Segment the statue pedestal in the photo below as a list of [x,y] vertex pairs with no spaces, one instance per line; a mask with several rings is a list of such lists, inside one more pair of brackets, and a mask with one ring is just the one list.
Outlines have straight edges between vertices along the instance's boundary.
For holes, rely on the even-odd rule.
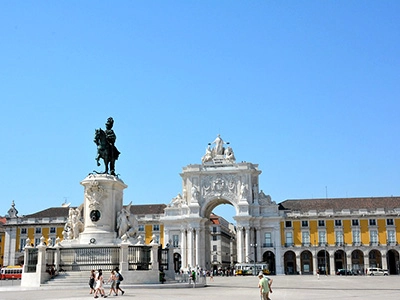
[[122,210],[123,202],[123,190],[128,187],[118,177],[106,174],[89,174],[81,183],[84,187],[84,229],[79,236],[79,244],[116,244],[116,232],[117,228],[116,221],[117,212]]

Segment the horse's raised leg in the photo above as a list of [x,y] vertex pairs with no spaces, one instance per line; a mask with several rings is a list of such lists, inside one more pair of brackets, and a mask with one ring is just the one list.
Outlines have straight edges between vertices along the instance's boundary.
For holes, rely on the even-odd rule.
[[99,161],[100,157],[99,154],[95,159],[97,163],[97,166],[100,166],[101,165]]

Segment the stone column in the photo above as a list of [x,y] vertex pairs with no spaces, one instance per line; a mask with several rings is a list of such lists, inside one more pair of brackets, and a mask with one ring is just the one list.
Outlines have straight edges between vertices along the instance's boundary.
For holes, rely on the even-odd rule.
[[276,274],[284,274],[284,262],[283,258],[282,243],[280,232],[280,226],[281,225],[277,224],[274,227],[273,242],[275,253],[275,260]]
[[210,227],[206,224],[203,225],[202,236],[202,243],[205,245],[202,248],[203,253],[204,261],[203,263],[205,268],[208,270],[212,269],[211,260],[211,247],[210,238],[211,240]]
[[[34,248],[31,245],[30,240],[31,239],[27,238],[26,243],[26,245],[24,249],[24,263],[25,261],[23,268],[23,273],[28,273],[28,269],[29,255],[29,249],[30,249]],[[22,277],[23,279],[23,276]]]
[[129,243],[127,242],[122,242],[120,245],[120,265],[119,267],[121,272],[127,272],[129,269],[128,255],[129,247]]
[[[10,226],[12,227],[7,227],[5,231],[4,252],[3,264],[6,266],[9,265],[15,265],[15,259],[16,239],[16,231],[17,226]],[[16,224],[16,220],[14,219],[10,219],[7,224]]]
[[38,252],[36,271],[36,277],[37,277],[40,284],[45,282],[48,278],[49,277],[47,273],[46,272],[46,249],[47,247],[44,242],[45,238],[42,236],[40,239],[41,241],[39,245],[37,246]]
[[246,246],[245,253],[245,261],[248,262],[249,262],[250,252],[250,227],[246,226],[248,227],[245,227],[245,248]]
[[192,268],[194,266],[193,255],[193,228],[189,228],[187,232],[187,255],[188,267]]
[[58,272],[59,269],[61,256],[60,251],[61,246],[59,244],[59,240],[54,247],[56,251],[55,252],[54,260],[55,266],[55,270],[57,270]]
[[258,246],[257,249],[257,254],[256,256],[258,261],[261,262],[263,261],[261,250],[263,246],[263,243],[261,235],[261,228],[259,227],[257,227],[255,228],[256,242]]
[[369,262],[369,256],[368,252],[366,253],[364,253],[364,268],[363,272],[366,272],[366,268],[370,267]]
[[331,275],[335,275],[335,262],[334,253],[329,253],[329,274]]
[[174,259],[174,254],[173,249],[174,248],[170,247],[168,249],[168,270],[164,270],[164,271],[167,275],[167,277],[174,278],[175,278]]
[[186,268],[188,264],[187,257],[187,245],[186,230],[183,228],[181,228],[181,263],[182,263],[181,267],[182,269]]
[[382,251],[384,252],[381,251],[381,259],[382,269],[388,269],[387,264],[387,257],[386,252]]
[[152,247],[151,250],[151,265],[152,270],[157,270],[158,272],[159,268],[158,253],[159,244],[155,242],[155,238],[153,238],[153,242],[149,245]]
[[316,272],[318,268],[318,257],[316,252],[314,252],[313,259],[313,264],[314,268],[313,269],[314,275],[318,274]]
[[196,266],[200,266],[203,267],[205,266],[201,266],[200,259],[201,256],[200,251],[201,246],[200,243],[200,238],[201,234],[200,233],[201,231],[199,227],[197,230],[196,228],[195,235],[196,248],[195,255],[196,255],[195,260]]
[[243,255],[243,227],[241,226],[237,226],[237,259],[239,263],[243,263],[244,262]]
[[303,271],[302,270],[301,262],[300,253],[296,253],[295,255],[296,265],[296,269],[298,273],[298,274],[302,274]]

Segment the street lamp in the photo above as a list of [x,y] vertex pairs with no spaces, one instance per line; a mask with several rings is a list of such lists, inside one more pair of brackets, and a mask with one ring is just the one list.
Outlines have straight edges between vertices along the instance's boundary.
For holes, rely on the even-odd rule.
[[254,248],[254,264],[253,275],[255,276],[257,275],[256,266],[256,259],[257,261],[256,253],[257,243],[253,243],[255,244],[250,244],[250,246]]

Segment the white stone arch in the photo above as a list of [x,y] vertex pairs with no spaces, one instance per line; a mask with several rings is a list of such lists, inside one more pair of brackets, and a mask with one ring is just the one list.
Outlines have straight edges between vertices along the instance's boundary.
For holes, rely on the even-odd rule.
[[[267,233],[275,231],[279,226],[280,215],[277,204],[259,188],[259,176],[261,172],[256,164],[244,161],[237,163],[231,147],[218,136],[216,140],[208,146],[200,164],[190,164],[182,168],[182,190],[169,204],[161,220],[164,224],[164,238],[167,244],[173,236],[180,235],[180,244],[173,252],[182,254],[182,269],[198,266],[205,269],[210,258],[210,224],[209,217],[214,208],[221,204],[230,204],[235,208],[236,236],[237,262],[242,263],[254,260],[260,261],[265,250],[273,248],[276,257],[280,257],[281,253],[278,236],[274,234],[273,247],[268,247],[264,241]],[[282,273],[282,263],[278,261],[276,267],[277,274]],[[212,144],[217,145],[219,150],[211,149]]]

